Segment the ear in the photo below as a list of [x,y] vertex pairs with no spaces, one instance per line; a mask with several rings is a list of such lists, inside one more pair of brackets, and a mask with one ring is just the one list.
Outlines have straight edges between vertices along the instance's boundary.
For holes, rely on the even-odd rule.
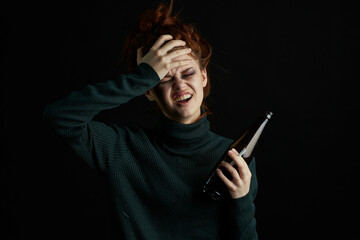
[[155,99],[155,92],[154,94],[153,89],[151,89],[145,92],[145,96],[147,97],[149,101],[154,101]]
[[202,85],[204,88],[207,84],[208,80],[207,75],[207,71],[205,67],[201,72],[202,77],[203,77]]

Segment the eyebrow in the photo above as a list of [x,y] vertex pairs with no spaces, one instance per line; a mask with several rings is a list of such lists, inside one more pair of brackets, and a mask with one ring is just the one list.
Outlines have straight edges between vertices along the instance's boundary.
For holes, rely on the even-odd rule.
[[[186,69],[181,72],[182,73],[183,73],[193,68],[194,67],[190,67]],[[164,78],[168,78],[172,77],[172,75],[166,74]]]

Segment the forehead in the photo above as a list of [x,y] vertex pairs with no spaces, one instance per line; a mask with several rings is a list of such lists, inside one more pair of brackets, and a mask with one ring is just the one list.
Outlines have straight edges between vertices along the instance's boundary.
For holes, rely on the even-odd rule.
[[[186,68],[176,68],[171,71],[172,72],[178,72],[179,70],[183,70],[180,72],[182,72],[190,67],[200,68],[199,67],[199,62],[197,58],[191,53],[188,54],[179,56],[172,59],[174,61],[178,61],[192,59],[196,61],[192,61]],[[187,48],[185,47],[175,47],[169,51],[169,53],[179,49]]]
[[[170,70],[166,76],[173,76],[177,74],[180,74],[190,69],[199,69],[199,66],[198,61],[194,61],[184,67],[174,68]],[[177,60],[193,59],[193,57],[188,55],[184,55],[184,56],[177,57],[172,60],[179,61]]]

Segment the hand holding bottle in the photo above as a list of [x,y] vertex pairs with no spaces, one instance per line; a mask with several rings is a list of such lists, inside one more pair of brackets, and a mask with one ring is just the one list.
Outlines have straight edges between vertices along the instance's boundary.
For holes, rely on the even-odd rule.
[[[192,59],[182,59],[177,57],[191,53],[191,48],[184,48],[173,51],[169,51],[176,47],[182,47],[186,45],[186,42],[181,40],[171,40],[174,38],[170,35],[161,35],[158,39],[150,49],[148,53],[143,56],[142,48],[137,49],[137,61],[138,65],[143,62],[148,64],[155,70],[158,75],[160,79],[163,79],[170,70],[174,68],[183,67],[187,65],[193,61]],[[164,42],[169,41],[166,43]]]
[[251,176],[251,172],[248,166],[253,159],[255,147],[266,125],[273,114],[271,111],[265,111],[243,134],[230,145],[228,149],[216,164],[203,186],[202,191],[210,196],[213,200],[221,201],[224,194],[230,193],[230,197],[235,198],[239,198],[245,196],[249,191]]
[[[226,186],[229,192],[231,197],[235,199],[240,198],[244,196],[249,192],[250,188],[251,176],[251,172],[247,164],[243,158],[239,154],[235,149],[228,150],[228,154],[233,161],[234,166],[229,163],[223,160],[219,168],[216,170],[219,177]],[[231,175],[232,179],[227,178],[221,169],[221,168],[225,169]]]

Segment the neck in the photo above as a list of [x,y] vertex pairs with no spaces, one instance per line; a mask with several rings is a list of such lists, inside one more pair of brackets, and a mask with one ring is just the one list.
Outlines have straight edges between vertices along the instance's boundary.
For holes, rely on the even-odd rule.
[[172,120],[163,115],[161,115],[159,120],[156,125],[156,130],[157,134],[168,146],[172,146],[179,147],[184,145],[188,147],[196,146],[198,142],[199,143],[207,139],[206,135],[209,134],[209,123],[205,116],[196,122],[191,124],[184,124]]

